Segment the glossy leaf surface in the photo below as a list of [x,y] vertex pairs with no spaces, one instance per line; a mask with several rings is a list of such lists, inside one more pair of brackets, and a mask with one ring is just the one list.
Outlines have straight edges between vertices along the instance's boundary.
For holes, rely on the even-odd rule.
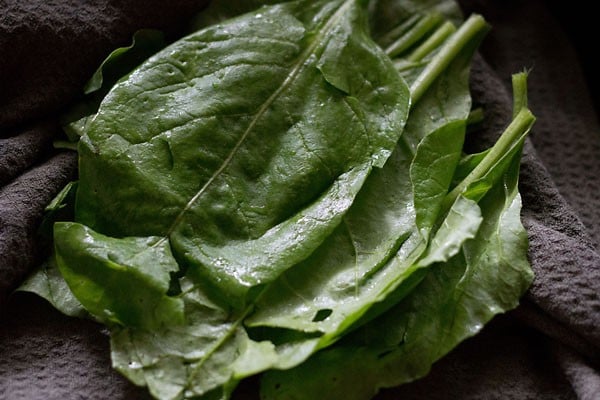
[[[386,312],[345,337],[334,346],[319,353],[298,367],[287,371],[273,371],[264,375],[262,390],[263,399],[287,399],[293,394],[294,399],[311,399],[316,395],[334,399],[370,399],[380,388],[394,386],[417,379],[427,374],[433,364],[466,338],[476,334],[495,315],[515,308],[532,281],[533,275],[527,259],[527,235],[520,221],[521,202],[517,187],[523,138],[529,130],[534,120],[525,107],[515,112],[515,118],[485,157],[474,157],[480,161],[467,175],[465,187],[454,203],[449,215],[457,204],[464,203],[465,207],[458,215],[479,214],[481,219],[476,235],[458,245],[457,251],[450,255],[430,251],[426,258],[432,257],[435,264],[424,274],[420,283],[407,293],[406,286],[398,286],[401,300]],[[440,227],[437,237],[445,241],[458,231],[454,228],[446,232],[446,223]],[[519,85],[525,86],[525,74],[519,74],[514,77],[516,91],[522,96],[526,96],[524,89],[518,90]],[[464,163],[459,173],[465,175],[463,169],[470,163]],[[493,153],[503,154],[497,160]],[[476,202],[463,196],[473,197]]]
[[111,236],[155,236],[169,242],[177,259],[196,274],[216,285],[231,300],[243,298],[248,288],[268,282],[312,252],[338,224],[373,166],[383,165],[401,133],[410,101],[407,89],[390,62],[366,34],[366,15],[357,1],[292,2],[268,7],[192,34],[159,52],[109,92],[80,143],[80,182],[75,219],[95,230]]
[[303,332],[320,332],[324,334],[319,345],[324,347],[332,343],[345,331],[357,323],[377,303],[382,301],[407,280],[406,292],[421,278],[410,276],[433,262],[445,261],[456,254],[464,241],[474,236],[480,224],[480,213],[471,211],[461,202],[446,219],[438,235],[434,229],[461,155],[466,123],[471,103],[468,86],[468,71],[472,54],[482,36],[476,34],[463,51],[459,52],[411,111],[405,131],[396,149],[384,167],[371,175],[341,225],[311,257],[282,276],[258,299],[255,313],[248,318],[249,326],[293,329]]

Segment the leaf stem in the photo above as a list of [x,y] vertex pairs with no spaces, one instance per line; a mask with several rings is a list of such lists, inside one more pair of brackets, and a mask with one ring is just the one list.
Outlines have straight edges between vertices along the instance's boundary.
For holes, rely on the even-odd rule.
[[416,23],[408,32],[400,37],[390,45],[386,47],[385,51],[389,57],[396,57],[418,42],[422,38],[434,29],[441,22],[442,18],[440,14],[429,14]]
[[154,246],[160,245],[169,238],[176,228],[184,219],[185,214],[188,213],[193,206],[208,190],[219,177],[227,169],[238,152],[246,141],[261,119],[267,114],[269,109],[278,97],[290,87],[293,81],[295,81],[302,71],[308,68],[308,62],[313,54],[320,48],[326,45],[325,40],[330,32],[333,30],[338,22],[353,4],[351,0],[344,0],[338,9],[328,18],[309,44],[300,55],[299,55],[288,74],[283,81],[265,101],[260,106],[254,114],[246,127],[235,144],[221,164],[204,183],[202,187],[196,192],[177,216],[165,234]]
[[513,99],[513,118],[515,118],[521,110],[528,107],[527,88],[527,82],[528,72],[523,70],[523,72],[512,75]]
[[419,21],[424,17],[419,14],[415,14],[376,40],[384,49],[389,46],[400,37],[404,35]]
[[488,30],[489,26],[481,15],[474,14],[469,17],[449,39],[416,79],[411,86],[411,94],[413,103],[418,102],[423,95],[435,80],[448,66],[458,55],[463,48],[475,37],[481,33]]
[[424,42],[415,49],[407,58],[410,61],[416,62],[421,60],[429,54],[439,46],[451,35],[456,32],[456,28],[454,24],[449,21],[447,21],[436,29],[434,33]]
[[222,336],[209,347],[206,352],[197,362],[189,372],[184,389],[184,391],[189,390],[193,390],[193,385],[205,362],[217,352],[235,333],[244,320],[253,309],[253,305],[249,305],[242,313],[231,325],[224,335]]
[[522,108],[494,145],[483,159],[445,198],[442,208],[442,213],[447,212],[458,196],[473,183],[477,180],[481,178],[513,148],[529,130],[535,121],[535,117],[528,108]]

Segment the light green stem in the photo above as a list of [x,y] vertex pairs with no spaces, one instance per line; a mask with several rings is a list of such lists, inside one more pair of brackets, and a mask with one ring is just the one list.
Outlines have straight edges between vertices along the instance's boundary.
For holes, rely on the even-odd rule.
[[428,39],[414,50],[407,58],[410,61],[416,62],[421,60],[429,54],[439,46],[451,35],[456,32],[456,28],[453,23],[447,21],[438,28],[436,30]]
[[535,121],[535,117],[528,108],[522,108],[494,145],[480,163],[447,195],[442,206],[442,213],[447,212],[458,196],[470,185],[482,177],[511,150],[512,147],[519,142],[523,135],[527,133]]
[[399,38],[386,48],[385,51],[391,58],[398,56],[415,44],[422,38],[434,29],[441,22],[442,18],[440,14],[430,14],[421,19],[413,28],[404,35]]
[[417,103],[429,87],[458,55],[461,51],[473,38],[490,28],[482,16],[475,14],[470,16],[450,38],[416,79],[411,86],[411,95],[413,103]]
[[400,37],[406,34],[410,29],[414,27],[417,22],[423,18],[423,15],[415,14],[405,21],[378,39],[377,38],[377,42],[384,48],[388,46],[395,41]]
[[515,74],[512,76],[513,98],[513,118],[515,118],[521,110],[528,107],[527,88],[527,81],[528,73],[525,71],[520,73]]

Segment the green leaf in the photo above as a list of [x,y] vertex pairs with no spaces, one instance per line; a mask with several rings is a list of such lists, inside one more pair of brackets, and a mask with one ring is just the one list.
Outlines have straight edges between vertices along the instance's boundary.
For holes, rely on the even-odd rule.
[[[94,98],[76,105],[64,115],[61,122],[63,130],[67,137],[69,142],[77,143],[81,137],[85,134],[89,123],[92,119],[96,112],[100,102],[99,99]],[[78,150],[76,146],[74,150]]]
[[64,314],[72,317],[85,318],[92,318],[86,310],[70,291],[64,279],[59,271],[53,256],[51,256],[23,282],[16,291],[20,291],[33,293],[45,299],[55,308]]
[[487,190],[495,184],[503,175],[507,164],[511,162],[515,155],[520,155],[524,140],[534,123],[536,119],[528,108],[523,108],[516,115],[511,123],[493,146],[461,182],[457,184],[444,200],[445,206],[449,205],[460,194],[464,195],[472,199],[477,200],[487,193]]
[[414,161],[411,166],[410,174],[413,185],[414,199],[416,214],[416,224],[423,237],[428,237],[438,218],[445,197],[450,188],[455,170],[461,157],[466,125],[466,118],[463,113],[462,119],[448,123],[424,137],[418,145]]
[[464,245],[462,252],[450,260],[431,269],[423,281],[398,305],[330,349],[325,350],[295,369],[284,372],[269,372],[263,380],[263,399],[283,399],[293,395],[294,399],[312,399],[316,395],[333,399],[369,399],[382,387],[391,387],[417,379],[428,373],[431,365],[465,339],[477,333],[494,315],[514,308],[532,280],[532,273],[526,258],[527,236],[520,222],[520,199],[515,189],[514,162],[512,172],[506,175],[508,180],[494,187],[480,203],[483,213],[483,223],[476,237]]
[[38,232],[41,238],[45,242],[52,242],[53,230],[54,223],[60,221],[71,221],[74,217],[75,196],[78,184],[75,180],[67,184],[46,207],[44,211],[44,215],[39,227]]
[[116,327],[111,330],[111,354],[114,367],[137,385],[146,386],[154,397],[162,399],[172,399],[189,398],[203,395],[227,398],[226,393],[234,387],[236,382],[232,375],[231,365],[239,355],[241,349],[251,344],[240,322],[240,315],[233,316],[219,305],[213,302],[199,291],[191,289],[181,296],[184,306],[186,323],[182,325],[166,325],[158,329],[149,330],[132,327],[122,328]]
[[[76,223],[55,226],[57,260],[68,285],[87,310],[111,326],[113,365],[136,384],[146,385],[154,396],[161,398],[195,397],[226,398],[240,377],[279,365],[296,365],[313,352],[316,339],[305,338],[289,353],[288,346],[249,338],[242,323],[252,308],[251,300],[264,286],[311,253],[337,227],[373,167],[382,167],[392,151],[403,128],[409,105],[409,90],[385,55],[368,37],[365,10],[355,1],[319,2],[302,1],[269,7],[194,33],[155,55],[112,89],[87,127],[80,143],[80,180],[76,208]],[[176,278],[185,274],[178,291]]]
[[[159,236],[169,241],[176,258],[197,278],[211,282],[228,300],[241,306],[250,288],[270,282],[286,269],[307,257],[339,223],[372,167],[384,164],[403,129],[408,109],[408,89],[393,68],[391,62],[367,36],[365,11],[353,0],[344,1],[294,2],[272,6],[199,31],[177,42],[151,58],[110,91],[80,142],[80,185],[77,195],[76,220],[109,236]],[[339,69],[338,59],[348,67]]]
[[[350,265],[344,264],[345,270],[333,265],[334,256],[338,255],[338,260],[343,260],[341,256],[348,247],[342,243],[329,242],[325,250],[329,250],[328,257],[317,257],[315,261],[328,262],[319,268],[312,265],[303,265],[290,270],[277,285],[272,285],[266,293],[257,302],[257,312],[246,320],[249,326],[263,326],[293,329],[305,332],[317,331],[324,332],[317,343],[318,348],[328,346],[369,311],[378,302],[385,300],[397,288],[408,280],[408,286],[403,289],[405,295],[416,283],[408,279],[418,270],[427,267],[436,262],[446,261],[457,253],[464,242],[475,236],[481,222],[479,210],[475,203],[467,199],[457,203],[448,215],[443,226],[432,239],[430,247],[424,252],[423,241],[416,241],[405,253],[401,251],[390,259],[385,259],[386,265],[379,271],[361,271],[352,270]],[[332,239],[346,239],[341,235],[333,235]],[[363,268],[373,265],[364,263]],[[319,313],[325,317],[319,319]]]
[[[134,383],[141,386],[146,386],[155,398],[166,399],[195,398],[199,396],[203,399],[227,399],[241,378],[237,372],[257,373],[272,367],[282,358],[280,353],[285,353],[286,348],[279,348],[269,341],[255,340],[249,337],[243,324],[250,308],[240,312],[232,311],[222,304],[211,299],[199,286],[184,277],[182,281],[182,292],[176,297],[182,300],[184,305],[185,325],[166,325],[159,328],[150,330],[142,328],[113,326],[111,330],[111,355],[114,367]],[[294,366],[307,357],[314,346],[311,341],[305,341],[301,347],[308,353],[295,361],[290,357],[286,357]]]
[[293,370],[266,373],[262,386],[262,399],[311,399],[317,396],[335,399],[357,400],[370,399],[381,387],[391,387],[417,379],[428,373],[433,363],[446,354],[464,339],[477,333],[494,315],[514,308],[532,280],[532,273],[526,258],[527,236],[520,222],[520,198],[515,190],[514,165],[509,179],[493,189],[480,203],[483,214],[483,222],[476,238],[468,242],[460,253],[449,261],[433,267],[422,282],[403,301],[383,315],[349,336],[337,345],[323,351]]
[[[335,345],[318,353],[301,365],[288,371],[273,371],[265,374],[262,387],[262,399],[311,399],[319,395],[332,399],[358,400],[371,398],[380,388],[394,386],[417,379],[428,373],[433,363],[446,354],[464,339],[477,333],[495,315],[514,308],[531,283],[533,276],[527,258],[527,235],[520,221],[520,197],[518,191],[518,179],[522,138],[531,125],[519,122],[524,116],[522,109],[498,141],[507,150],[500,162],[494,162],[499,146],[487,153],[478,165],[487,165],[489,170],[479,172],[480,176],[493,176],[499,179],[487,179],[488,187],[476,196],[478,203],[459,194],[445,221],[455,220],[457,225],[443,223],[432,240],[427,254],[420,262],[434,262],[433,267],[426,271],[422,281],[407,294],[407,289],[401,285],[397,289],[401,294],[392,294],[387,298],[401,298],[400,302],[383,314],[347,336]],[[480,227],[469,241],[456,241],[455,245],[439,246],[460,230],[461,215],[480,215]],[[470,172],[466,179],[473,182],[479,181]],[[513,146],[507,146],[507,137],[512,138]],[[452,251],[441,253],[441,247]],[[514,126],[520,126],[519,134]]]
[[80,224],[68,222],[60,222],[55,225],[55,246],[57,263],[61,273],[75,296],[90,313],[106,323],[148,328],[157,328],[166,325],[183,323],[183,305],[180,300],[167,296],[170,286],[171,274],[178,272],[178,267],[170,251],[168,244],[156,237],[115,239],[99,234]]
[[[255,312],[245,322],[252,327],[286,328],[303,332],[319,332],[323,334],[318,343],[318,347],[328,346],[347,330],[382,311],[377,303],[385,300],[398,287],[403,285],[403,296],[423,277],[417,271],[435,262],[444,261],[458,252],[463,242],[475,235],[481,221],[477,207],[459,202],[437,233],[433,229],[439,218],[445,198],[450,188],[454,171],[460,159],[466,124],[470,107],[467,69],[475,46],[468,42],[464,50],[453,55],[445,70],[434,80],[420,103],[411,111],[405,132],[394,153],[382,169],[372,173],[346,216],[343,223],[311,257],[286,273],[257,299]],[[478,42],[481,36],[475,35],[471,39]],[[395,295],[392,302],[400,299]],[[412,143],[418,143],[413,150]]]
[[157,30],[149,29],[142,29],[135,32],[132,39],[132,43],[128,46],[118,48],[112,51],[102,63],[84,87],[84,93],[88,94],[102,89],[106,91],[116,83],[120,79],[125,76],[146,59],[161,49],[165,47],[166,43],[162,32]]
[[166,46],[163,33],[157,30],[147,29],[141,29],[134,33],[131,45],[113,50],[96,70],[83,89],[85,95],[83,99],[74,105],[61,116],[61,125],[70,142],[77,142],[86,131],[88,124],[93,116],[97,111],[101,101],[112,86],[119,80],[125,77],[147,58]]

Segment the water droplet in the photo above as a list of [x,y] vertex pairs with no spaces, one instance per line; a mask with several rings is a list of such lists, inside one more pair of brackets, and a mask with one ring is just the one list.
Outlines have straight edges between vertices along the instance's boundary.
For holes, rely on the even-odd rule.
[[222,267],[226,265],[226,264],[225,260],[221,257],[214,259],[214,264],[218,267]]
[[128,367],[131,369],[140,369],[142,368],[142,364],[136,361],[132,361],[128,363]]
[[255,18],[259,19],[262,18],[263,15],[260,13],[259,13],[255,15]]

